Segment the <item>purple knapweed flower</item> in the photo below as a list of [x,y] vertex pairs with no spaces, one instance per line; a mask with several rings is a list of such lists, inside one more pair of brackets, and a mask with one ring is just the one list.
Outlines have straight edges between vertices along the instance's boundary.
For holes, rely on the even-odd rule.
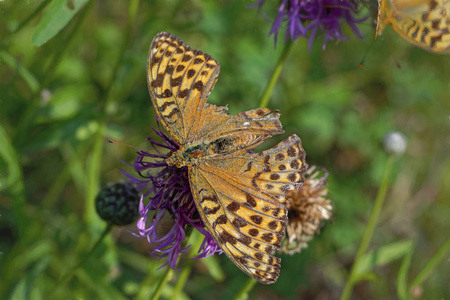
[[[137,152],[138,156],[135,162],[134,167],[139,176],[134,176],[122,171],[124,175],[128,177],[131,183],[136,184],[138,190],[142,195],[139,208],[140,218],[137,223],[138,234],[142,237],[146,237],[153,249],[150,253],[159,258],[167,257],[167,261],[162,266],[168,265],[173,269],[175,269],[179,255],[185,252],[190,246],[183,247],[182,243],[186,240],[186,231],[189,225],[204,235],[204,239],[199,249],[198,254],[195,259],[207,257],[216,253],[220,254],[222,251],[205,227],[196,208],[190,187],[187,168],[178,168],[168,165],[165,160],[174,152],[179,149],[177,143],[161,131],[158,122],[158,129],[152,128],[158,136],[164,141],[160,143],[147,138],[147,140],[156,152],[152,153],[142,150]],[[171,228],[162,234],[162,227],[158,225],[162,222],[163,216],[165,221],[171,218]],[[162,153],[160,148],[167,149],[168,153]],[[150,199],[148,203],[144,204],[146,198]]]
[[[275,43],[276,43],[278,32],[281,28],[283,23],[286,23],[285,42],[290,39],[294,41],[302,36],[309,39],[309,50],[311,50],[314,40],[320,33],[324,34],[322,49],[325,50],[327,41],[349,40],[342,32],[342,26],[345,22],[350,26],[356,36],[362,39],[362,36],[357,27],[356,24],[365,20],[366,18],[360,18],[356,17],[362,4],[368,0],[281,0],[281,4],[269,34],[273,34]],[[250,7],[259,7],[259,10],[267,0],[259,0]]]

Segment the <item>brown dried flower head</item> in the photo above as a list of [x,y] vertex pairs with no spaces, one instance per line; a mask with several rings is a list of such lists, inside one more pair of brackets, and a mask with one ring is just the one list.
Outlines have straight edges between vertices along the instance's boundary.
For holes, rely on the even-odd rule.
[[328,191],[325,187],[327,183],[328,172],[321,172],[321,168],[314,166],[309,166],[304,184],[300,189],[288,191],[287,196],[288,200],[287,204],[288,212],[288,223],[286,235],[282,245],[281,252],[291,254],[296,253],[307,247],[307,243],[313,238],[315,234],[319,233],[324,220],[329,220],[332,215],[332,211],[331,200],[326,199]]

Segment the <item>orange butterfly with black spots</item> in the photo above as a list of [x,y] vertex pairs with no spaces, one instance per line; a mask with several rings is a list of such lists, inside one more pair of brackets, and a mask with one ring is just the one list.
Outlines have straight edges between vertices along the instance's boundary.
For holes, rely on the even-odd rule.
[[280,258],[273,256],[274,251],[280,249],[280,243],[284,236],[288,219],[285,205],[286,191],[301,187],[305,177],[305,152],[297,135],[292,135],[271,149],[258,153],[250,154],[247,150],[252,149],[273,135],[283,133],[279,111],[265,108],[260,108],[240,113],[234,116],[227,113],[227,108],[208,104],[207,99],[215,84],[220,70],[220,65],[213,57],[198,50],[192,49],[174,35],[163,32],[156,35],[149,49],[147,72],[148,86],[153,104],[163,126],[171,137],[181,148],[167,159],[168,165],[188,168],[190,186],[196,206],[206,227],[226,255],[244,272],[262,283],[271,284],[277,280],[280,270]]

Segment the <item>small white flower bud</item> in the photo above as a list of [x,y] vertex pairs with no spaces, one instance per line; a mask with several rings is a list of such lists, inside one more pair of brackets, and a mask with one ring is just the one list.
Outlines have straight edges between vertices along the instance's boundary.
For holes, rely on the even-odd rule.
[[40,105],[43,106],[47,105],[47,104],[50,100],[52,96],[52,92],[48,89],[44,88],[46,89],[42,89],[40,93]]
[[384,149],[388,154],[393,155],[401,155],[405,152],[407,144],[407,142],[406,138],[402,133],[398,132],[391,132],[387,134],[386,134],[383,140],[383,145]]

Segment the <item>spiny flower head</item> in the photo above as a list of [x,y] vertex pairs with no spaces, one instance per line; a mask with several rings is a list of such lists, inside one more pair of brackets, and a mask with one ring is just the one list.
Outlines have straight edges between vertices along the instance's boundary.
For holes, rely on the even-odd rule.
[[300,189],[289,191],[287,193],[288,222],[286,234],[286,239],[283,241],[281,251],[285,253],[292,254],[296,253],[307,247],[307,243],[313,238],[315,234],[319,233],[323,220],[329,220],[332,215],[332,211],[331,200],[325,198],[328,192],[326,188],[328,172],[325,172],[322,176],[318,177],[321,173],[318,167],[314,166],[310,166],[307,171],[306,178],[303,185]]
[[[137,223],[138,234],[142,237],[146,237],[153,249],[150,253],[160,258],[167,257],[167,261],[163,265],[168,265],[174,270],[179,256],[190,247],[182,245],[186,238],[186,231],[189,225],[204,235],[204,239],[198,254],[195,258],[201,258],[222,252],[204,225],[196,208],[190,188],[187,168],[177,168],[166,163],[166,159],[170,157],[171,153],[176,152],[179,148],[176,142],[162,132],[158,123],[158,129],[152,128],[158,136],[162,138],[162,143],[154,141],[150,138],[146,139],[154,149],[153,153],[142,150],[137,152],[138,156],[134,165],[139,177],[123,172],[129,179],[131,183],[136,184],[138,190],[142,195],[139,208],[139,212],[141,217]],[[171,218],[170,229],[162,233],[162,223]],[[149,199],[148,203],[144,205],[144,199]]]
[[[342,32],[342,24],[347,23],[357,37],[362,38],[362,36],[356,25],[356,24],[365,20],[367,18],[358,18],[357,16],[360,6],[368,0],[282,0],[278,10],[278,14],[273,22],[270,34],[273,34],[275,43],[276,43],[278,32],[285,23],[285,42],[289,39],[294,41],[303,36],[309,40],[309,50],[311,50],[314,40],[320,33],[324,34],[322,45],[322,49],[325,50],[327,41],[349,40]],[[261,7],[267,0],[260,0],[250,7]]]
[[96,197],[95,202],[96,210],[98,214],[102,219],[111,224],[121,226],[130,224],[137,219],[138,215],[139,197],[136,189],[133,184],[123,182],[123,183],[108,184],[106,187],[102,188]]

